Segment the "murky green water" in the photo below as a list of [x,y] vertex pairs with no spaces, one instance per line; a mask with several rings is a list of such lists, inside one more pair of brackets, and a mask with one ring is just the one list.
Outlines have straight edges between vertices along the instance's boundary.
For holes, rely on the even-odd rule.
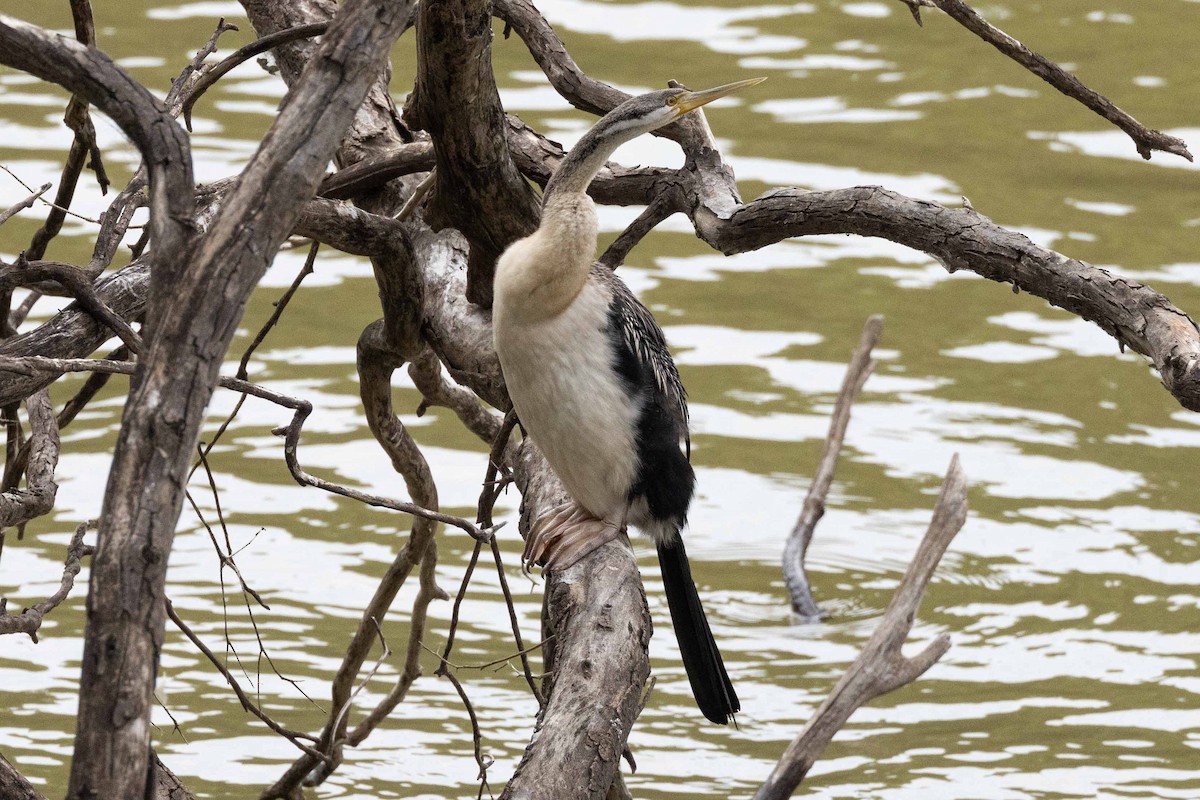
[[[725,260],[673,221],[635,250],[622,274],[656,312],[675,348],[692,400],[699,488],[689,541],[696,574],[744,705],[738,731],[707,726],[693,708],[670,635],[652,641],[658,686],[630,741],[641,769],[629,780],[638,798],[748,795],[866,639],[924,529],[941,473],[957,451],[971,480],[972,517],[944,560],[913,634],[916,643],[947,631],[955,647],[923,680],[858,712],[805,784],[805,797],[1024,800],[1028,798],[1191,798],[1200,796],[1200,499],[1195,488],[1200,416],[1180,411],[1143,362],[1091,327],[1026,296],[962,273],[951,277],[925,257],[883,242],[820,236]],[[546,0],[543,7],[585,70],[627,89],[653,89],[673,77],[697,86],[768,74],[771,81],[708,115],[750,198],[774,183],[826,188],[870,182],[954,205],[965,194],[980,211],[1061,251],[1148,281],[1189,311],[1200,313],[1200,206],[1196,167],[1165,155],[1142,163],[1129,141],[934,13],[919,30],[898,2],[753,4]],[[267,710],[293,728],[316,729],[348,632],[401,539],[406,520],[294,485],[270,429],[287,420],[278,408],[249,402],[213,460],[242,571],[273,607],[254,615],[276,665],[317,700],[313,704],[257,661],[254,632],[236,595],[224,618],[218,564],[204,530],[185,512],[171,564],[170,593],[178,610],[219,650],[225,623]],[[1178,134],[1200,149],[1199,2],[1008,1],[981,9],[1153,126]],[[386,495],[404,491],[361,420],[353,362],[355,339],[379,311],[368,264],[323,251],[314,274],[254,363],[252,378],[315,403],[300,457],[313,470]],[[182,729],[159,712],[155,741],[165,761],[193,787],[215,798],[248,798],[278,776],[295,751],[241,711],[220,677],[170,629],[159,695]],[[55,797],[65,789],[84,616],[80,591],[45,626],[40,645],[14,636],[0,641],[0,750]],[[346,798],[475,796],[469,725],[451,686],[430,676],[318,794]],[[856,411],[829,510],[810,553],[816,592],[834,617],[824,626],[790,627],[776,561],[814,466],[842,368],[866,316],[879,311],[889,318],[881,367]],[[123,395],[111,389],[65,434],[58,511],[4,548],[0,587],[14,608],[51,592],[71,528],[97,513]],[[167,4],[96,2],[100,45],[159,93],[222,16],[241,18],[236,2]],[[232,175],[267,126],[281,86],[254,67],[236,72],[198,105],[194,143],[198,180]],[[0,160],[32,185],[55,179],[70,136],[60,124],[63,92],[0,70]],[[506,672],[462,671],[501,784],[526,743],[535,706],[519,678]],[[470,512],[486,457],[451,416],[403,417],[429,455],[446,509]],[[553,95],[516,38],[496,45],[506,106],[568,144],[589,124]],[[494,577],[484,571],[465,605],[458,662],[484,663],[512,651]],[[244,321],[252,333],[301,264],[299,255],[280,256]],[[70,28],[65,3],[0,1],[0,9],[48,26]],[[92,224],[71,220],[49,257],[81,264],[88,257]],[[457,586],[469,551],[463,535],[446,533],[441,540],[441,584]],[[99,123],[110,170],[120,183],[137,161],[109,122]],[[26,245],[38,217],[27,213],[3,226],[0,251],[8,259]],[[670,144],[645,139],[619,154],[627,162],[678,164]],[[539,590],[518,579],[521,618],[528,640],[537,641]],[[643,546],[645,577],[659,631],[670,628],[651,551]],[[412,39],[397,47],[395,91],[411,85]],[[611,237],[637,210],[604,210],[601,223]],[[88,179],[78,209],[93,216],[105,205]],[[364,703],[385,693],[397,670],[383,666]],[[0,208],[26,194],[0,174]],[[440,641],[450,609],[435,603],[432,642]],[[399,382],[399,407],[415,411],[416,391]],[[405,636],[403,612],[386,624],[393,643]],[[217,395],[213,420],[230,410],[232,397]],[[210,517],[214,505],[198,483],[194,496]],[[224,41],[229,49],[249,40],[246,27]],[[57,388],[60,403],[79,381]]]

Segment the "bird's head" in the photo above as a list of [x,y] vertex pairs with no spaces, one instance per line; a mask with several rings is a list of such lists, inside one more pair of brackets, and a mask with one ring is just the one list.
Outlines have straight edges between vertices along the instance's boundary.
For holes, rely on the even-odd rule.
[[650,132],[673,122],[692,110],[739,90],[762,83],[766,78],[761,77],[735,82],[702,91],[691,91],[681,88],[674,88],[652,92],[634,97],[615,108],[602,120],[608,134],[626,141],[644,133]]
[[652,92],[635,97],[619,105],[599,120],[576,144],[547,185],[545,195],[547,199],[559,192],[584,192],[592,179],[608,158],[621,144],[671,123],[691,111],[740,89],[761,83],[765,77],[734,82],[708,90],[694,92],[679,87]]

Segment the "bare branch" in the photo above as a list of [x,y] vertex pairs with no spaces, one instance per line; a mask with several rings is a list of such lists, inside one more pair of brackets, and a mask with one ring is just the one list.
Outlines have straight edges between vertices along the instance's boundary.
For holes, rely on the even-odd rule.
[[1186,408],[1200,411],[1200,331],[1190,317],[1150,287],[1040,247],[1020,233],[1004,229],[971,208],[951,209],[929,201],[918,200],[878,187],[855,187],[833,191],[811,192],[795,189],[773,189],[751,203],[734,208],[725,218],[696,215],[699,236],[725,254],[754,250],[788,237],[832,233],[851,233],[884,238],[926,253],[938,259],[949,271],[968,269],[988,279],[1013,285],[1098,325],[1125,346],[1150,358],[1167,389]]
[[676,207],[673,198],[664,194],[657,196],[599,257],[598,261],[610,269],[616,269],[636,244],[659,224],[680,209]]
[[14,287],[35,285],[44,294],[59,294],[64,292],[74,297],[79,306],[116,334],[130,351],[136,354],[141,351],[141,338],[126,321],[105,305],[98,295],[87,273],[74,265],[55,262],[37,261],[30,262],[20,258],[15,266],[0,272],[0,292]]
[[319,196],[334,199],[347,199],[373,190],[395,178],[433,169],[436,160],[432,143],[423,141],[402,145],[378,157],[365,160],[341,169],[325,178],[318,192]]
[[986,21],[972,8],[961,0],[900,0],[907,5],[920,25],[919,6],[935,6],[980,38],[1068,97],[1076,100],[1126,133],[1144,159],[1150,159],[1154,150],[1181,156],[1190,162],[1193,158],[1184,141],[1178,138],[1147,127],[1114,104],[1107,98],[1084,85],[1077,77],[1038,53],[1032,51],[1019,41]]
[[805,568],[805,557],[816,526],[825,512],[825,501],[830,489],[854,402],[876,365],[870,354],[882,333],[884,318],[876,314],[867,320],[858,344],[849,363],[832,413],[830,426],[817,470],[813,476],[799,517],[786,542],[783,554],[783,575],[791,601],[793,614],[797,621],[815,622],[826,616],[813,600]]
[[30,452],[27,473],[27,488],[23,490],[15,488],[0,494],[0,529],[16,526],[48,513],[53,507],[58,488],[54,480],[54,472],[59,458],[60,446],[58,425],[47,391],[43,389],[29,397],[27,403],[31,429]]
[[51,188],[53,184],[48,182],[43,185],[35,192],[26,198],[1,213],[0,214],[0,225],[23,210],[32,207],[37,200],[46,192]]
[[420,357],[408,366],[408,374],[424,398],[417,412],[420,417],[430,405],[448,408],[456,414],[466,427],[484,441],[490,443],[495,441],[501,429],[501,417],[487,410],[475,394],[449,382],[444,376],[441,363],[431,350],[426,349]]
[[44,796],[0,753],[0,798],[7,800],[47,800]]
[[875,698],[914,681],[939,659],[951,645],[947,636],[940,636],[913,658],[904,657],[901,649],[910,632],[917,611],[933,573],[946,548],[965,522],[967,514],[966,482],[956,455],[952,460],[936,504],[929,528],[877,627],[860,654],[801,732],[789,746],[767,780],[754,796],[755,800],[785,800],[790,797],[829,743],[855,710]]
[[78,526],[69,544],[60,586],[51,596],[23,610],[21,614],[15,615],[0,614],[0,635],[15,633],[27,633],[34,642],[38,641],[38,632],[46,616],[64,601],[73,587],[75,578],[80,571],[82,558],[91,554],[93,549],[83,544],[83,538],[89,527],[89,523],[85,522]]
[[[264,53],[282,44],[302,39],[323,35],[328,29],[328,23],[323,22],[293,28],[281,31],[262,37],[251,43],[242,47],[221,61],[204,69],[200,77],[186,90],[181,109],[186,128],[191,132],[192,109],[203,94],[222,77],[241,64],[257,55]],[[237,27],[229,26],[234,31]]]
[[242,688],[236,678],[221,661],[182,619],[175,610],[169,598],[165,603],[167,616],[191,642],[223,676],[236,695],[244,710],[258,718],[273,731],[286,739],[299,749],[316,759],[325,760],[326,756],[301,740],[315,741],[314,737],[285,728],[274,720],[252,701]]
[[[605,798],[617,778],[622,751],[638,711],[649,671],[647,647],[651,630],[648,609],[633,553],[623,536],[595,550],[571,568],[547,575],[543,638],[550,640],[545,647],[543,693],[545,697],[536,732],[511,780],[506,786],[500,800],[537,800],[567,797]],[[529,439],[524,441],[514,470],[524,498],[522,522],[523,531],[540,512],[564,500],[564,490]]]

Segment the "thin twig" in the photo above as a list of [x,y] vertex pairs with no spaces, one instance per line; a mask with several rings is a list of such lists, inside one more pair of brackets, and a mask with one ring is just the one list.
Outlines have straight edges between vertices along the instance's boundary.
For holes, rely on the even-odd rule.
[[817,470],[813,477],[799,517],[786,542],[783,555],[783,573],[795,620],[799,622],[816,622],[826,616],[813,599],[805,567],[805,558],[816,526],[825,512],[825,502],[831,486],[854,401],[876,365],[870,354],[881,336],[884,321],[882,316],[876,315],[868,319],[847,369],[831,418],[830,426]]
[[47,191],[52,187],[53,183],[47,182],[38,190],[33,193],[23,200],[4,211],[0,213],[0,225],[21,211],[33,206],[36,201]]
[[165,602],[167,615],[180,630],[220,672],[234,691],[244,709],[264,722],[269,728],[285,738],[305,753],[324,762],[329,759],[324,754],[305,744],[301,740],[316,742],[316,738],[304,733],[290,730],[277,723],[249,698],[233,675],[215,655],[179,616],[168,598]]
[[[64,215],[73,217],[82,221],[94,224],[100,224],[100,220],[85,216],[72,211],[67,207],[39,196],[36,201]],[[12,177],[27,191],[36,193],[37,191],[29,184],[23,180],[5,165],[0,164],[0,169]],[[40,258],[43,250],[37,250],[32,247],[25,251],[30,258]]]
[[253,42],[240,48],[232,54],[216,64],[206,68],[199,78],[189,89],[182,105],[182,113],[187,130],[192,131],[191,118],[192,108],[202,95],[223,76],[236,67],[253,57],[266,52],[280,45],[294,41],[324,34],[328,28],[329,23],[315,23],[282,30],[260,38]]

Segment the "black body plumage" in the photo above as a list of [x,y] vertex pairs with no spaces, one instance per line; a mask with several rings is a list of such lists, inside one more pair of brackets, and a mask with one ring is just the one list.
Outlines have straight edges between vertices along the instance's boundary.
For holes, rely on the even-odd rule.
[[[606,283],[611,290],[607,332],[615,355],[614,369],[621,377],[633,403],[641,404],[635,439],[639,467],[629,494],[631,522],[654,536],[671,617],[683,661],[698,707],[709,720],[724,725],[741,707],[712,634],[692,574],[680,532],[686,521],[695,481],[690,456],[686,394],[662,332],[651,314],[619,279],[602,265],[593,266],[592,279]],[[688,442],[688,456],[680,448],[681,441]]]

